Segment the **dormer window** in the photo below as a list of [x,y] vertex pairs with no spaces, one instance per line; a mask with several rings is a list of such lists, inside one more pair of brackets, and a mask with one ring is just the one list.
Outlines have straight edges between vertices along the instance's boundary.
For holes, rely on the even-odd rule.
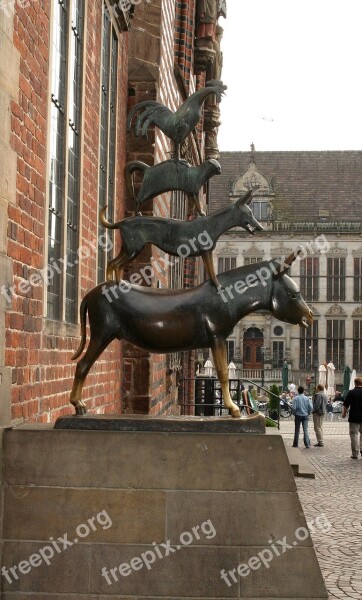
[[251,208],[256,219],[260,221],[265,221],[269,220],[270,216],[270,206],[269,199],[264,197],[257,197],[251,201],[250,209]]
[[253,198],[250,206],[256,219],[260,221],[270,221],[272,213],[272,206],[271,202],[274,196],[274,192],[271,183],[268,179],[257,167],[255,161],[255,148],[252,144],[252,153],[250,163],[248,169],[230,183],[229,196],[233,201],[242,196],[249,190],[253,190]]

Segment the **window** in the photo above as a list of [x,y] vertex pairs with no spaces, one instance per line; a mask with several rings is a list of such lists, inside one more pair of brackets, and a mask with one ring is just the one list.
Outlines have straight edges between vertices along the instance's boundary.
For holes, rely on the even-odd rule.
[[218,273],[222,273],[230,270],[236,268],[236,257],[219,257],[218,260]]
[[354,258],[354,277],[353,281],[354,297],[354,301],[357,302],[362,302],[362,258]]
[[[168,257],[169,263],[169,288],[174,289],[182,289],[184,286],[184,271],[185,259],[180,256],[170,256]],[[170,213],[171,218],[182,220],[185,220],[187,216],[187,208],[188,200],[186,195],[180,191],[174,191],[171,196]],[[195,260],[193,257],[191,260]]]
[[346,258],[327,258],[327,301],[345,301],[345,275],[346,271],[345,268]]
[[50,116],[51,120],[49,144],[50,150],[48,238],[48,262],[53,268],[52,279],[47,288],[47,318],[77,322],[78,272],[77,250],[79,243],[80,150],[81,113],[82,103],[83,37],[84,15],[84,0],[58,0],[53,4],[52,27],[51,99]]
[[[116,148],[117,113],[117,73],[118,51],[118,40],[116,32],[111,22],[109,13],[104,5],[103,16],[102,48],[101,87],[100,120],[99,174],[98,205],[98,212],[107,205],[107,219],[113,220],[114,211]],[[98,248],[98,283],[105,281],[107,258],[111,258],[107,253],[107,244],[99,243]],[[99,222],[98,231],[99,241],[104,239],[104,228]]]
[[300,333],[300,349],[299,368],[303,370],[310,370],[315,367],[313,365],[318,363],[318,321],[314,319],[312,326],[307,329],[301,328]]
[[261,257],[245,257],[244,260],[244,265],[248,265],[258,263],[262,261],[264,259]]
[[227,350],[227,360],[228,364],[234,361],[235,351],[235,341],[233,340],[226,340]]
[[273,355],[272,364],[273,368],[280,368],[283,366],[284,354],[284,342],[280,341],[273,341],[273,345],[272,349],[273,351]]
[[327,320],[327,356],[333,363],[337,369],[343,369],[345,364],[345,320]]
[[301,293],[304,298],[307,302],[318,301],[319,297],[319,258],[313,257],[308,257],[301,261],[300,268],[300,287]]
[[267,201],[257,201],[255,200],[251,202],[251,206],[250,207],[253,212],[255,218],[260,221],[264,221],[268,220],[269,214],[269,202]]
[[358,371],[362,371],[362,320],[354,320],[353,323],[353,368]]

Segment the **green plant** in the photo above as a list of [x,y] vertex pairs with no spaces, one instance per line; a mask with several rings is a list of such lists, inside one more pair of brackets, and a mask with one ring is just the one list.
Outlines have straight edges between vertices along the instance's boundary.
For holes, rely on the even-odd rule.
[[269,407],[270,411],[277,411],[278,409],[279,395],[279,390],[278,385],[274,384],[270,387],[269,400]]
[[278,426],[276,422],[270,419],[269,420],[269,416],[268,418],[267,416],[265,421],[266,427],[276,427]]

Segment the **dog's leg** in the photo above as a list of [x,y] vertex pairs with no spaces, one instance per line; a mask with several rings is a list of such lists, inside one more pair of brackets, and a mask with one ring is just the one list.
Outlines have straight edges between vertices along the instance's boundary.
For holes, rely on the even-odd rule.
[[202,255],[201,254],[204,265],[209,277],[213,282],[216,288],[219,289],[223,289],[217,278],[214,267],[213,259],[212,255],[212,251],[206,251]]
[[108,281],[112,281],[114,280],[114,276],[113,275],[116,270],[116,258],[113,259],[107,263],[106,276],[106,280]]
[[115,274],[115,278],[117,283],[119,283],[123,275],[123,267],[134,258],[137,254],[133,252],[132,256],[128,255],[128,254],[123,246],[120,253],[108,263],[107,268],[107,280],[113,280],[113,271]]
[[133,254],[128,254],[124,247],[123,247],[120,252],[118,256],[114,259],[116,274],[116,279],[118,284],[122,280],[124,270],[124,266],[130,262],[138,255],[140,251],[135,251],[131,253]]
[[223,400],[225,405],[230,411],[232,417],[237,418],[241,418],[240,410],[236,404],[232,401],[229,390],[229,383],[227,359],[226,343],[223,338],[215,337],[211,349],[218,377],[221,384]]

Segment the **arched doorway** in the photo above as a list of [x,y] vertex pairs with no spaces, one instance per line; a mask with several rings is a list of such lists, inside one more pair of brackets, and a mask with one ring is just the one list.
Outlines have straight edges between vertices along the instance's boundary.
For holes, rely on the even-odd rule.
[[264,344],[264,339],[263,334],[261,330],[255,327],[251,327],[246,330],[244,334],[243,341],[243,369],[260,369],[263,367],[263,363],[262,348]]

